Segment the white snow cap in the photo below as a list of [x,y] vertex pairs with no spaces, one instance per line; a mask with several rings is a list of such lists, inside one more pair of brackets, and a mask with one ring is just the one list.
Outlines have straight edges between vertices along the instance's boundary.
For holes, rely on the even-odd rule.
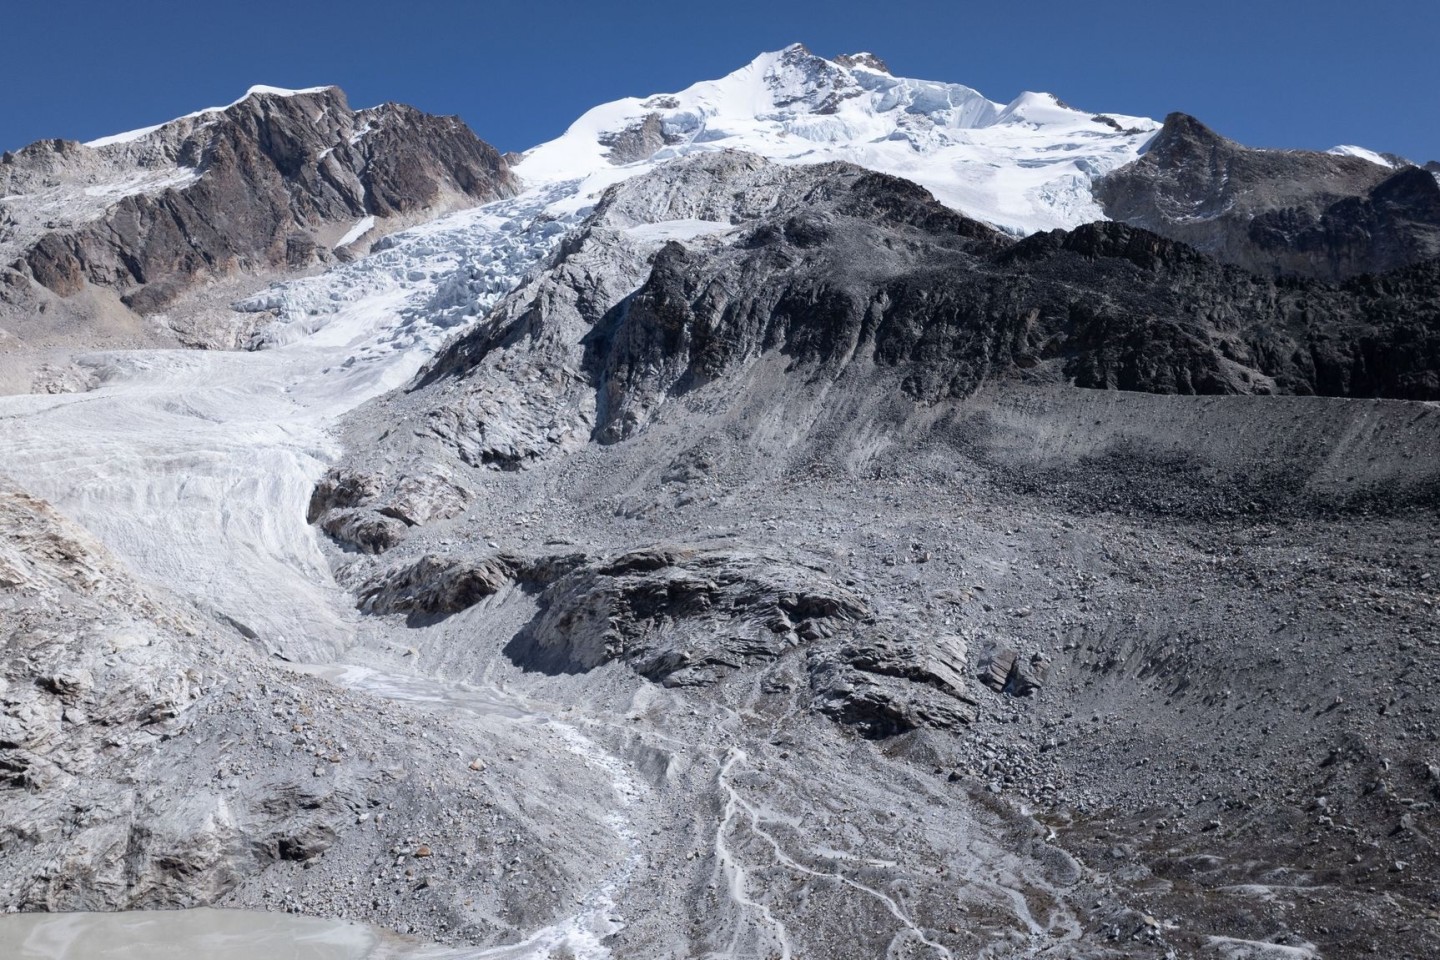
[[286,97],[309,94],[323,93],[333,89],[337,89],[335,85],[328,85],[299,89],[291,89],[262,85],[256,85],[249,88],[244,96],[228,105],[233,106],[254,95],[268,95]]
[[1387,168],[1394,168],[1395,164],[1377,152],[1366,148],[1354,145],[1338,145],[1325,152],[1335,155],[1357,157]]
[[666,160],[696,152],[738,149],[783,162],[846,161],[917,181],[948,205],[1018,234],[1104,219],[1089,187],[1092,179],[1136,158],[1142,145],[1161,124],[1150,119],[1074,109],[1047,93],[1023,93],[1005,105],[961,84],[894,77],[875,54],[853,54],[825,60],[798,44],[764,54],[725,77],[692,85],[682,91],[618,100],[587,111],[560,137],[526,152],[516,171],[529,185],[585,180],[580,199]]
[[85,142],[85,146],[95,148],[136,141],[169,125],[180,121],[195,119],[222,112],[243,102],[254,96],[271,96],[290,97],[300,95],[322,93],[337,88],[333,85],[329,85],[300,89],[291,89],[262,85],[256,85],[249,88],[243,96],[222,107],[212,107],[190,113],[162,123],[100,138]]

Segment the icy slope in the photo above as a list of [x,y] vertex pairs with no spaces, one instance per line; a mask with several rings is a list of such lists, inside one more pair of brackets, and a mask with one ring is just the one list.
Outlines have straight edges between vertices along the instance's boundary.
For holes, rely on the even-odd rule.
[[1090,180],[1134,159],[1159,124],[1149,119],[1076,110],[1046,93],[1024,93],[1008,104],[998,103],[963,85],[892,77],[879,60],[866,53],[827,61],[798,45],[765,54],[726,77],[693,85],[678,93],[625,99],[599,106],[582,115],[561,137],[528,151],[515,169],[529,185],[581,180],[576,202],[590,201],[606,186],[676,157],[703,151],[740,150],[797,164],[843,160],[919,182],[950,207],[1013,232],[1026,233],[1105,218],[1090,194]]
[[262,351],[128,351],[91,354],[80,359],[103,383],[86,394],[0,396],[0,446],[5,452],[4,472],[93,532],[143,577],[157,581],[256,634],[261,644],[292,659],[330,659],[351,640],[350,601],[335,585],[305,515],[313,484],[337,453],[330,429],[337,418],[362,402],[406,382],[454,328],[473,320],[563,234],[568,224],[544,213],[551,194],[543,191],[453,215],[387,239],[383,251],[319,276],[282,284],[240,306],[275,313]]

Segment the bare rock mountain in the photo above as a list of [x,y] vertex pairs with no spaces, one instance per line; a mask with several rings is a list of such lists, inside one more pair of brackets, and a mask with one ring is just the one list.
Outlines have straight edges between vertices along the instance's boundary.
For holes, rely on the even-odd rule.
[[1184,242],[1222,260],[1259,272],[1339,280],[1363,273],[1383,272],[1440,256],[1440,184],[1424,170],[1402,161],[1322,152],[1249,148],[1219,135],[1191,116],[1172,113],[1138,160],[1098,179],[1093,189],[1107,216]]
[[0,309],[15,321],[21,339],[44,342],[67,316],[114,318],[164,311],[183,293],[213,281],[311,269],[365,253],[376,239],[394,230],[513,193],[517,186],[504,160],[457,118],[432,116],[396,103],[355,112],[337,87],[294,92],[258,87],[229,107],[200,112],[156,127],[85,143],[60,140],[38,142],[0,158]]

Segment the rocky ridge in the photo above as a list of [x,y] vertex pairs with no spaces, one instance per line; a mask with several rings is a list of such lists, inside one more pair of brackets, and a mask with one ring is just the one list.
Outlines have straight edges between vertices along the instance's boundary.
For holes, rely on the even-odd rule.
[[[379,237],[448,212],[514,194],[517,184],[502,158],[455,117],[435,117],[396,103],[355,112],[337,87],[295,92],[259,88],[227,108],[200,112],[153,128],[85,144],[60,140],[39,142],[0,157],[0,259],[5,262],[0,294],[8,325],[22,340],[46,343],[70,315],[100,314],[118,325],[129,314],[150,315],[186,305],[176,300],[191,289],[218,282],[311,270],[365,253]],[[234,331],[219,330],[217,343],[235,339]]]
[[1095,193],[1107,216],[1179,240],[1217,258],[1259,273],[1292,275],[1337,281],[1366,273],[1380,273],[1440,257],[1440,183],[1424,169],[1401,160],[1394,168],[1363,157],[1332,153],[1250,148],[1222,137],[1194,118],[1177,112],[1168,116],[1139,159],[1096,180]]

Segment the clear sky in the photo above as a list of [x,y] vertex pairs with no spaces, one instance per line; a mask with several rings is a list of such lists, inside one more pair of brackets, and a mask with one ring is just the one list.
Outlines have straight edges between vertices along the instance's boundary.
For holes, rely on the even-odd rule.
[[993,2],[910,0],[700,0],[589,2],[418,0],[14,0],[0,16],[0,148],[13,148],[43,137],[86,139],[159,122],[201,108],[231,102],[253,84],[293,87],[339,84],[357,108],[395,99],[431,112],[460,114],[481,137],[506,150],[520,150],[556,135],[589,106],[619,97],[669,91],[730,72],[760,53],[799,40],[823,56],[869,49],[887,60],[896,75],[964,83],[1001,102],[1026,89],[1051,92],[1079,108],[1160,117],[1175,109],[1194,114],[1222,133],[1252,145],[1318,148],[1349,142],[1422,160],[1440,158],[1440,0],[1280,0]]

